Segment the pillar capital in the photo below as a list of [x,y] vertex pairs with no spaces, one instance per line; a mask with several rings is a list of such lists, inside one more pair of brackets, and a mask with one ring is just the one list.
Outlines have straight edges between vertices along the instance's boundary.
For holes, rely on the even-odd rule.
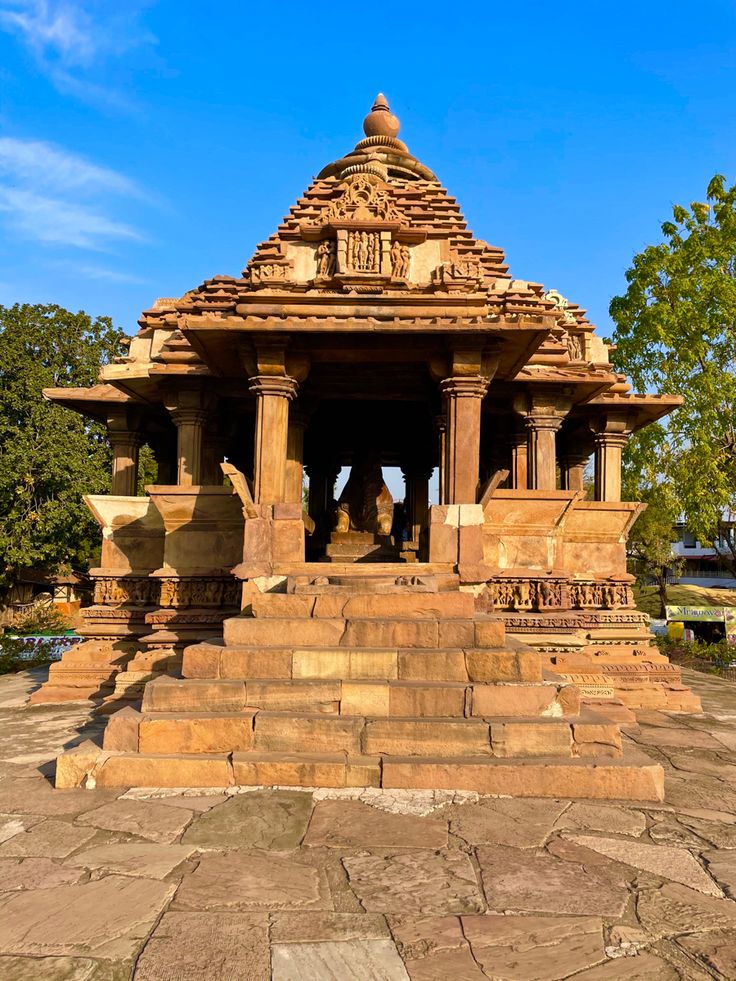
[[595,445],[603,447],[619,447],[624,449],[630,437],[630,433],[596,432],[593,437]]
[[298,382],[292,377],[285,375],[253,375],[248,382],[249,390],[257,396],[266,397],[270,396],[283,398],[291,401],[296,397],[298,389]]
[[489,385],[489,379],[479,375],[455,375],[446,378],[440,382],[440,392],[444,397],[481,399],[486,395]]
[[554,432],[558,431],[563,421],[564,416],[555,414],[544,414],[530,413],[524,417],[524,424],[527,430],[537,432],[543,430]]
[[177,407],[169,410],[171,418],[177,427],[182,426],[204,426],[207,419],[207,412],[202,409],[183,407]]

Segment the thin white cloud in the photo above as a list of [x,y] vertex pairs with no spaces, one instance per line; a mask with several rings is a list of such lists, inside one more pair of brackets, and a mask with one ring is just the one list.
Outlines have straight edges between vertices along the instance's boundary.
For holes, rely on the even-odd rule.
[[75,276],[85,279],[107,282],[115,284],[128,284],[139,285],[149,283],[148,279],[121,271],[93,265],[79,265],[71,263],[56,263],[58,267]]
[[51,54],[69,65],[89,65],[93,59],[98,47],[93,33],[91,19],[81,4],[56,0],[15,0],[0,7],[0,26],[19,37],[40,58]]
[[47,191],[77,191],[87,194],[102,190],[121,195],[143,199],[147,197],[141,188],[131,179],[111,169],[94,164],[81,156],[43,141],[25,140],[9,137],[0,137],[0,178],[6,178],[13,182],[31,185],[41,184]]
[[140,24],[139,15],[147,0],[126,0],[124,4],[102,3],[97,0],[0,0],[0,29],[13,36],[30,52],[36,63],[59,91],[91,103],[104,103],[117,108],[131,109],[130,96],[104,76],[107,63],[126,56],[129,62],[131,51],[136,48],[151,48],[157,44],[157,38]]
[[139,240],[144,237],[127,220],[120,220],[112,216],[116,203],[127,203],[133,200],[150,201],[149,197],[135,181],[110,168],[99,165],[76,153],[43,141],[5,137],[0,139],[0,219],[9,231],[23,238],[48,244],[65,245],[98,251],[108,250],[111,243],[123,240]]
[[47,197],[32,191],[0,186],[0,213],[6,213],[9,225],[24,237],[47,243],[63,244],[94,250],[104,250],[109,241],[122,239],[139,240],[143,237],[131,226],[108,218],[84,204]]

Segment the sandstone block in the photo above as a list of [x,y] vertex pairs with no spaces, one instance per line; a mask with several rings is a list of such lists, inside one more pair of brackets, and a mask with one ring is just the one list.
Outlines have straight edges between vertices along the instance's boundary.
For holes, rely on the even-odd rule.
[[472,689],[471,716],[520,716],[529,717],[540,716],[559,717],[572,714],[577,715],[579,710],[579,698],[577,705],[571,704],[571,700],[562,701],[561,695],[566,689],[560,689],[554,685],[475,684]]
[[84,786],[87,777],[93,770],[102,752],[99,747],[90,740],[85,740],[84,742],[57,757],[56,764],[55,785],[57,789],[64,789]]
[[475,646],[475,628],[473,620],[440,620],[438,626],[438,646],[442,648],[462,648]]
[[189,712],[193,711],[218,712],[229,712],[241,710],[246,706],[246,692],[244,682],[236,680],[183,680],[162,677],[146,684],[143,700],[143,712]]
[[323,650],[294,650],[292,658],[292,672],[294,679],[300,678],[339,679],[349,676],[350,652],[344,649],[327,649]]
[[139,726],[142,716],[131,707],[128,706],[110,716],[103,736],[103,746],[105,750],[114,751],[125,751],[136,752],[139,747]]
[[342,646],[389,648],[436,648],[438,644],[438,622],[434,620],[395,620],[385,621],[377,619],[348,620]]
[[269,617],[288,618],[307,618],[311,617],[314,604],[314,597],[303,595],[279,593],[259,593],[252,596],[250,604],[253,616],[259,618]]
[[660,765],[583,764],[516,762],[479,763],[467,760],[392,760],[388,758],[383,760],[382,783],[383,788],[469,790],[483,794],[504,795],[515,797],[572,797],[594,799],[616,799],[638,801],[658,801],[664,798],[664,774]]
[[271,647],[295,646],[320,647],[338,646],[341,642],[345,628],[344,621],[339,620],[296,618],[260,618],[236,617],[224,621],[223,629],[225,645],[241,645]]
[[347,676],[352,680],[370,679],[381,680],[391,680],[397,678],[398,672],[397,668],[398,654],[397,650],[370,650],[350,649],[349,654],[349,667]]
[[340,705],[340,714],[344,716],[362,716],[387,717],[390,713],[390,690],[388,682],[376,681],[342,681],[342,695]]
[[292,652],[290,648],[274,649],[228,647],[223,649],[220,662],[220,678],[227,679],[286,679],[292,676]]
[[468,676],[472,681],[483,682],[542,682],[542,659],[536,652],[513,652],[505,650],[476,650],[466,650],[465,655]]
[[343,611],[347,601],[345,596],[338,593],[326,593],[321,595],[317,595],[314,601],[314,606],[312,616],[320,618],[332,618],[339,619],[343,617]]
[[378,618],[388,619],[403,618],[427,618],[431,619],[454,618],[472,618],[474,613],[474,599],[472,594],[448,591],[443,593],[402,593],[364,594],[350,597],[344,607],[344,616],[349,619]]
[[380,787],[380,760],[376,758],[337,755],[300,753],[296,755],[259,753],[236,754],[232,757],[236,785],[249,786],[353,787]]
[[490,755],[491,750],[488,725],[479,721],[402,720],[388,719],[367,722],[363,736],[363,751],[369,755],[414,756],[442,756],[449,757],[483,755]]
[[331,680],[284,680],[270,681],[249,679],[246,683],[246,693],[247,703],[251,707],[271,712],[288,712],[286,711],[332,714],[338,714],[341,694],[340,682]]
[[572,757],[572,734],[570,726],[567,722],[543,724],[531,721],[515,722],[491,723],[491,743],[494,756],[502,758],[555,757]]
[[465,714],[466,687],[461,685],[422,684],[418,681],[391,685],[389,705],[391,716],[426,717],[454,717],[463,718]]
[[461,682],[469,680],[465,664],[465,655],[462,650],[452,650],[424,651],[411,650],[398,652],[398,679],[410,681],[450,681]]
[[102,763],[96,775],[97,787],[224,787],[233,784],[227,756],[181,755],[162,755],[148,756],[140,754],[130,755],[109,755]]
[[505,642],[505,626],[502,621],[486,620],[475,620],[475,646],[482,648],[493,648],[502,646]]
[[187,647],[184,651],[182,662],[182,674],[185,678],[208,679],[217,679],[219,675],[220,660],[223,648],[207,644],[199,644]]
[[622,740],[620,730],[615,723],[607,724],[573,723],[572,729],[574,741],[574,754],[583,757],[611,757],[616,758],[622,756]]
[[255,738],[254,747],[257,751],[294,753],[302,751],[316,753],[330,753],[343,752],[357,755],[361,754],[360,737],[364,722],[362,718],[325,717],[316,716],[296,717],[285,714],[258,713],[255,722]]
[[198,717],[175,717],[143,718],[140,725],[140,753],[217,754],[249,750],[253,744],[253,724],[254,712],[229,715],[202,715]]

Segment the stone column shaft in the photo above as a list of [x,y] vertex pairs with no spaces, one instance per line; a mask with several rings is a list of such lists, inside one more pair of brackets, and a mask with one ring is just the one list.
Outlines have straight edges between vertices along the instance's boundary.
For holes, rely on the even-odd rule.
[[438,447],[439,465],[438,469],[439,485],[439,490],[438,499],[440,504],[447,504],[446,495],[446,443],[447,421],[446,415],[440,415],[436,417],[435,423],[438,437]]
[[446,502],[450,504],[476,503],[479,478],[481,412],[482,400],[488,389],[488,380],[480,376],[453,376],[442,381],[440,387],[446,401],[447,417],[445,484]]
[[206,420],[206,414],[203,410],[190,408],[176,408],[171,411],[171,416],[177,428],[177,485],[182,486],[200,485],[203,479],[202,468],[202,451],[203,433]]
[[302,502],[303,484],[303,470],[304,438],[307,420],[297,413],[290,412],[288,425],[285,500],[293,503]]
[[528,434],[527,464],[528,468],[528,485],[530,489],[545,490],[555,490],[557,484],[555,439],[562,420],[554,416],[542,416],[528,415],[525,421]]
[[523,431],[512,434],[512,462],[511,485],[513,489],[526,489],[528,485],[528,462],[527,464],[528,437],[526,431]]
[[429,474],[426,469],[410,469],[405,472],[406,494],[406,503],[408,514],[411,524],[411,540],[415,542],[419,541],[421,531],[428,525],[429,501]]
[[115,496],[136,496],[137,490],[139,459],[139,453],[143,440],[140,434],[128,431],[115,431],[109,430],[109,439],[112,451],[112,477],[111,494]]
[[286,499],[287,448],[288,444],[289,402],[296,396],[297,384],[295,380],[287,376],[256,375],[250,379],[249,388],[256,394],[256,417],[254,471],[254,492],[255,502],[261,504],[283,503]]
[[628,435],[617,433],[598,433],[594,435],[595,447],[595,499],[599,501],[606,501],[617,502],[621,500],[621,479],[622,453],[628,439]]
[[571,455],[565,454],[559,458],[561,477],[561,486],[563,490],[578,491],[582,491],[585,489],[584,484],[584,476],[589,457],[588,455]]

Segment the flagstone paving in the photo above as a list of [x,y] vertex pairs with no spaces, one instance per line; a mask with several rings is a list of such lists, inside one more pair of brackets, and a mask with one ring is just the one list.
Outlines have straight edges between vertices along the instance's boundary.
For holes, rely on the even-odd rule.
[[103,724],[82,706],[27,707],[27,695],[43,676],[30,672],[0,679],[0,978],[4,981],[476,981],[699,981],[736,979],[736,684],[687,672],[687,682],[703,697],[704,714],[696,717],[643,711],[627,737],[665,767],[666,801],[635,805],[618,801],[513,800],[450,792],[357,790],[122,791],[55,791],[50,781],[57,752],[86,738],[98,739]]

